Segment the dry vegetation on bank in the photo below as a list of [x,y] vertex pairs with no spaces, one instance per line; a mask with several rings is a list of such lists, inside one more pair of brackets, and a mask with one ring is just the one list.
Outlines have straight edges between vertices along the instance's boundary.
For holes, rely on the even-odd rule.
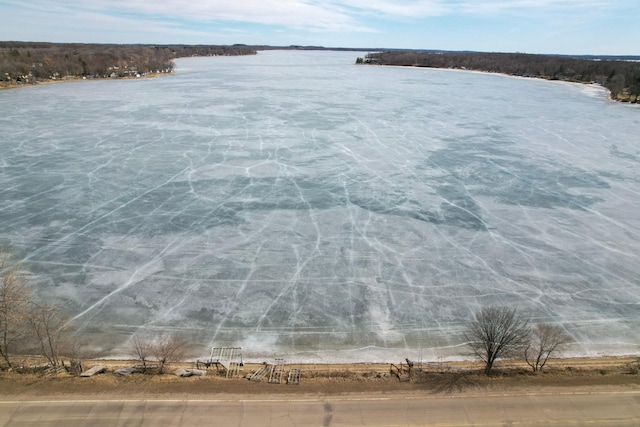
[[[502,361],[492,376],[486,376],[483,372],[482,365],[471,362],[452,362],[445,366],[427,365],[422,373],[415,370],[410,381],[402,382],[389,373],[389,364],[315,364],[287,365],[303,369],[300,385],[270,384],[265,380],[258,382],[249,381],[243,377],[259,368],[260,364],[246,364],[239,377],[228,378],[216,373],[215,369],[209,370],[206,376],[182,378],[169,373],[163,375],[135,374],[124,376],[113,375],[113,370],[131,365],[133,361],[112,361],[96,360],[84,365],[106,364],[108,369],[106,373],[87,378],[76,377],[66,374],[47,375],[42,373],[20,374],[16,372],[5,371],[0,373],[0,396],[5,399],[25,399],[41,397],[70,398],[88,395],[118,398],[159,398],[166,396],[192,398],[221,394],[230,395],[263,395],[305,394],[338,395],[352,393],[382,394],[389,393],[449,394],[470,393],[474,394],[531,392],[542,393],[560,390],[570,392],[600,390],[640,390],[639,359],[629,357],[611,358],[557,359],[550,362],[549,369],[542,373],[534,374],[524,364]],[[192,363],[174,364],[170,372],[179,367],[192,368]]]

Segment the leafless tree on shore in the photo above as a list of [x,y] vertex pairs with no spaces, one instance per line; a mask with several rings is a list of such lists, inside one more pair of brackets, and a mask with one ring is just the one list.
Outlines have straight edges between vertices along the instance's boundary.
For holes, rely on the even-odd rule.
[[151,352],[154,358],[159,363],[158,370],[160,374],[164,373],[170,364],[180,361],[185,357],[187,349],[186,342],[176,335],[168,335],[157,338],[152,345]]
[[32,336],[35,341],[38,353],[45,358],[51,367],[56,368],[63,366],[62,356],[67,355],[71,360],[75,357],[71,353],[74,348],[71,332],[68,322],[68,318],[58,306],[54,304],[31,302],[32,307],[29,313],[28,322],[31,328]]
[[500,358],[511,357],[521,353],[529,343],[530,330],[527,320],[517,313],[515,309],[491,306],[483,308],[474,315],[465,332],[465,337],[473,355],[484,362],[486,375],[490,375],[495,361]]
[[131,349],[131,356],[138,360],[142,365],[142,369],[146,371],[148,362],[152,356],[152,344],[150,340],[139,335],[135,335],[132,340]]
[[32,297],[31,292],[27,285],[27,279],[21,272],[21,267],[19,263],[12,263],[9,258],[8,254],[4,252],[0,252],[0,272],[2,276],[0,286],[0,356],[9,368],[13,368],[13,363],[11,359],[23,342],[28,332],[26,325],[26,320],[28,315],[29,303]]
[[527,364],[532,368],[533,372],[537,372],[541,371],[552,354],[562,351],[573,339],[568,335],[558,326],[545,323],[540,323],[532,326],[531,340],[525,351],[525,359]]
[[183,359],[187,352],[187,347],[186,342],[176,335],[164,335],[153,339],[149,337],[142,337],[137,335],[133,337],[131,351],[131,355],[142,364],[144,372],[146,372],[151,361],[156,362],[158,366],[158,373],[163,374],[170,364],[177,362]]

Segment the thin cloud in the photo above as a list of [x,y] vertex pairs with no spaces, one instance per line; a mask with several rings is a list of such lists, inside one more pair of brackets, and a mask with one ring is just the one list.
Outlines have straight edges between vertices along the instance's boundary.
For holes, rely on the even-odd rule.
[[[109,1],[99,0],[66,0],[63,4],[50,2],[45,0],[33,0],[27,4],[31,10],[44,11],[56,14],[72,14],[80,12],[99,14],[105,17],[120,16],[130,16],[142,20],[153,20],[157,19],[176,20],[198,23],[239,22],[299,28],[334,30],[367,30],[342,7],[329,3],[294,0],[241,0],[212,2],[206,1],[168,0],[161,2],[154,0],[113,0]],[[5,3],[13,4],[16,8],[25,7],[12,0]]]
[[438,0],[404,1],[368,0],[347,0],[340,3],[349,8],[353,13],[374,14],[380,14],[386,17],[416,17],[437,16],[446,14],[452,11],[446,1]]
[[571,11],[578,13],[604,8],[619,7],[624,1],[614,2],[602,0],[411,0],[392,1],[388,0],[230,0],[207,1],[201,0],[167,0],[160,2],[154,0],[67,0],[63,3],[46,0],[32,0],[26,3],[13,0],[4,0],[4,4],[20,8],[70,17],[87,14],[98,16],[104,21],[117,17],[128,17],[142,21],[181,21],[199,24],[229,22],[258,24],[316,31],[336,31],[369,32],[373,30],[367,25],[368,17],[375,16],[392,20],[405,20],[447,15],[466,14],[494,15],[558,11]]
[[[24,40],[169,43],[173,42],[274,44],[316,44],[340,46],[368,46],[423,47],[427,45],[450,49],[556,51],[558,44],[551,36],[564,42],[563,51],[583,51],[597,44],[603,52],[619,51],[632,52],[638,50],[629,37],[622,38],[613,34],[619,27],[618,22],[628,22],[640,12],[639,0],[163,0],[67,0],[63,1],[43,0],[0,0],[0,26],[7,39]],[[520,32],[521,23],[530,23],[529,28],[539,28],[538,34]],[[595,27],[599,29],[598,39],[593,36]],[[601,36],[610,31],[609,38]],[[439,16],[448,18],[439,22]]]
[[422,18],[435,16],[469,14],[467,15],[484,15],[491,14],[495,15],[539,12],[544,13],[562,11],[578,13],[588,11],[618,8],[625,8],[624,1],[615,2],[604,0],[414,0],[406,1],[370,0],[344,0],[339,3],[350,9],[353,14],[380,14],[388,18],[399,17],[407,17]]
[[611,1],[595,0],[484,0],[480,1],[464,0],[454,0],[449,2],[451,6],[459,11],[470,14],[492,15],[511,14],[536,13],[566,12],[579,13],[590,12],[596,10],[616,8],[625,2],[623,1],[615,2]]

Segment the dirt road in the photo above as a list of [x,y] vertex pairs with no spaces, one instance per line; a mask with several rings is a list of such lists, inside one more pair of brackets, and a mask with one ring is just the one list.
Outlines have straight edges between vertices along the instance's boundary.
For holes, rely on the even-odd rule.
[[290,395],[273,398],[170,399],[156,400],[117,400],[101,399],[98,394],[81,400],[0,401],[0,426],[69,426],[111,427],[116,426],[342,426],[572,426],[590,425],[607,426],[640,426],[640,391],[612,392],[498,395],[418,396],[414,395],[386,396],[353,395],[330,397],[324,396]]
[[[487,378],[477,366],[456,366],[442,370],[416,373],[410,382],[402,382],[390,375],[387,364],[303,365],[303,379],[299,385],[271,384],[221,376],[212,371],[203,377],[180,378],[174,375],[151,375],[137,374],[123,377],[109,373],[88,378],[73,377],[68,375],[19,374],[14,372],[0,372],[0,426],[184,426],[399,426],[607,426],[640,426],[640,376],[637,372],[638,361],[634,358],[558,359],[544,374],[533,375],[521,366],[503,366],[501,371]],[[128,362],[95,362],[108,364],[110,372]],[[250,372],[258,367],[248,364],[244,370]]]

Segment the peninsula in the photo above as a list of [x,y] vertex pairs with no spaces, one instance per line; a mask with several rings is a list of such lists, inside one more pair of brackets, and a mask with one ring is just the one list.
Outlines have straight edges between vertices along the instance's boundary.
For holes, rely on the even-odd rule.
[[452,52],[448,51],[419,51],[391,50],[372,53],[356,59],[356,64],[368,64],[458,69],[498,73],[526,77],[584,83],[597,83],[608,89],[613,100],[632,103],[640,103],[640,57],[630,56],[585,56],[539,55],[515,53]]
[[15,87],[26,84],[33,84],[46,81],[71,80],[81,78],[112,78],[137,77],[172,72],[174,65],[172,60],[180,57],[203,56],[255,55],[257,50],[244,45],[223,46],[209,45],[155,45],[133,44],[129,45],[64,43],[24,42],[0,42],[0,87]]

